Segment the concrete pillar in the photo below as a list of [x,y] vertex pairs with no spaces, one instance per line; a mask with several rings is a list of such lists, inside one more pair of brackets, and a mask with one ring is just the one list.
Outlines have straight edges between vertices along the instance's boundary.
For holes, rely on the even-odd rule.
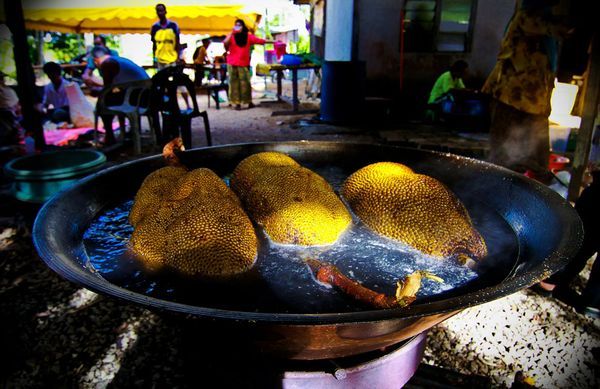
[[353,35],[354,0],[326,0],[325,46],[325,61],[352,61]]

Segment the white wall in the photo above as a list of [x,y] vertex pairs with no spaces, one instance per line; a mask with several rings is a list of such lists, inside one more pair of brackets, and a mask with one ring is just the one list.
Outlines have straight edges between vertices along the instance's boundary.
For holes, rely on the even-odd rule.
[[[511,17],[514,6],[514,0],[478,0],[477,5],[471,53],[405,53],[404,70],[405,81],[412,82],[426,82],[435,77],[448,66],[457,59],[465,59],[469,64],[469,75],[474,79],[484,79],[494,66],[505,27]],[[367,79],[386,79],[399,80],[400,58],[399,46],[400,32],[400,14],[404,1],[398,0],[358,0],[359,29],[358,58],[367,62]]]

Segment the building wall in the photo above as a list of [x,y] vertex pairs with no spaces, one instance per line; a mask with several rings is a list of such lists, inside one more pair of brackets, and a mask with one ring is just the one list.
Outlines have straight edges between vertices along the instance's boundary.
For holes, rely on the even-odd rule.
[[[402,95],[410,95],[422,99],[429,91],[438,75],[445,71],[453,61],[464,58],[469,64],[469,75],[465,81],[468,87],[480,87],[494,65],[505,27],[511,17],[514,7],[514,0],[478,0],[477,5],[471,53],[404,53],[404,75]],[[358,58],[367,62],[367,81],[368,93],[396,97],[400,88],[400,14],[404,1],[392,0],[357,0],[359,26]]]

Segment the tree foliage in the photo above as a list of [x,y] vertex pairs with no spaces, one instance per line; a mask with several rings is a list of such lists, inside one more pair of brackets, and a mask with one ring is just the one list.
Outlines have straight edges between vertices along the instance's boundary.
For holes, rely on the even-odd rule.
[[59,63],[66,63],[70,62],[80,55],[85,54],[86,50],[82,34],[63,33],[55,32],[47,32],[44,38],[44,52],[53,52],[53,56]]

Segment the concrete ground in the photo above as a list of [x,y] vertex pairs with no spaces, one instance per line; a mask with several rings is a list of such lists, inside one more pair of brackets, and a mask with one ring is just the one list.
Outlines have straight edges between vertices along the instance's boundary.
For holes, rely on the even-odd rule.
[[[295,115],[273,116],[273,112],[290,110],[291,106],[284,102],[275,102],[275,86],[271,81],[265,86],[260,79],[254,83],[253,101],[257,105],[253,108],[237,111],[227,105],[225,91],[219,92],[223,102],[220,109],[216,108],[213,100],[208,107],[207,97],[202,90],[197,96],[199,109],[207,111],[211,129],[213,146],[241,143],[256,142],[296,141],[301,140],[388,144],[454,153],[474,157],[484,158],[487,154],[487,134],[473,132],[454,127],[427,124],[417,121],[408,121],[401,117],[393,117],[393,107],[389,110],[390,114],[386,114],[386,107],[380,102],[371,104],[352,121],[332,124],[319,121],[315,113]],[[318,98],[306,99],[306,80],[299,80],[300,111],[319,110],[320,101]],[[207,146],[202,118],[195,118],[192,122],[192,148]],[[150,135],[147,122],[143,119],[144,154],[152,154],[160,151],[150,148]],[[291,83],[284,80],[283,87],[283,96],[291,96]],[[179,106],[184,106],[181,98]]]

